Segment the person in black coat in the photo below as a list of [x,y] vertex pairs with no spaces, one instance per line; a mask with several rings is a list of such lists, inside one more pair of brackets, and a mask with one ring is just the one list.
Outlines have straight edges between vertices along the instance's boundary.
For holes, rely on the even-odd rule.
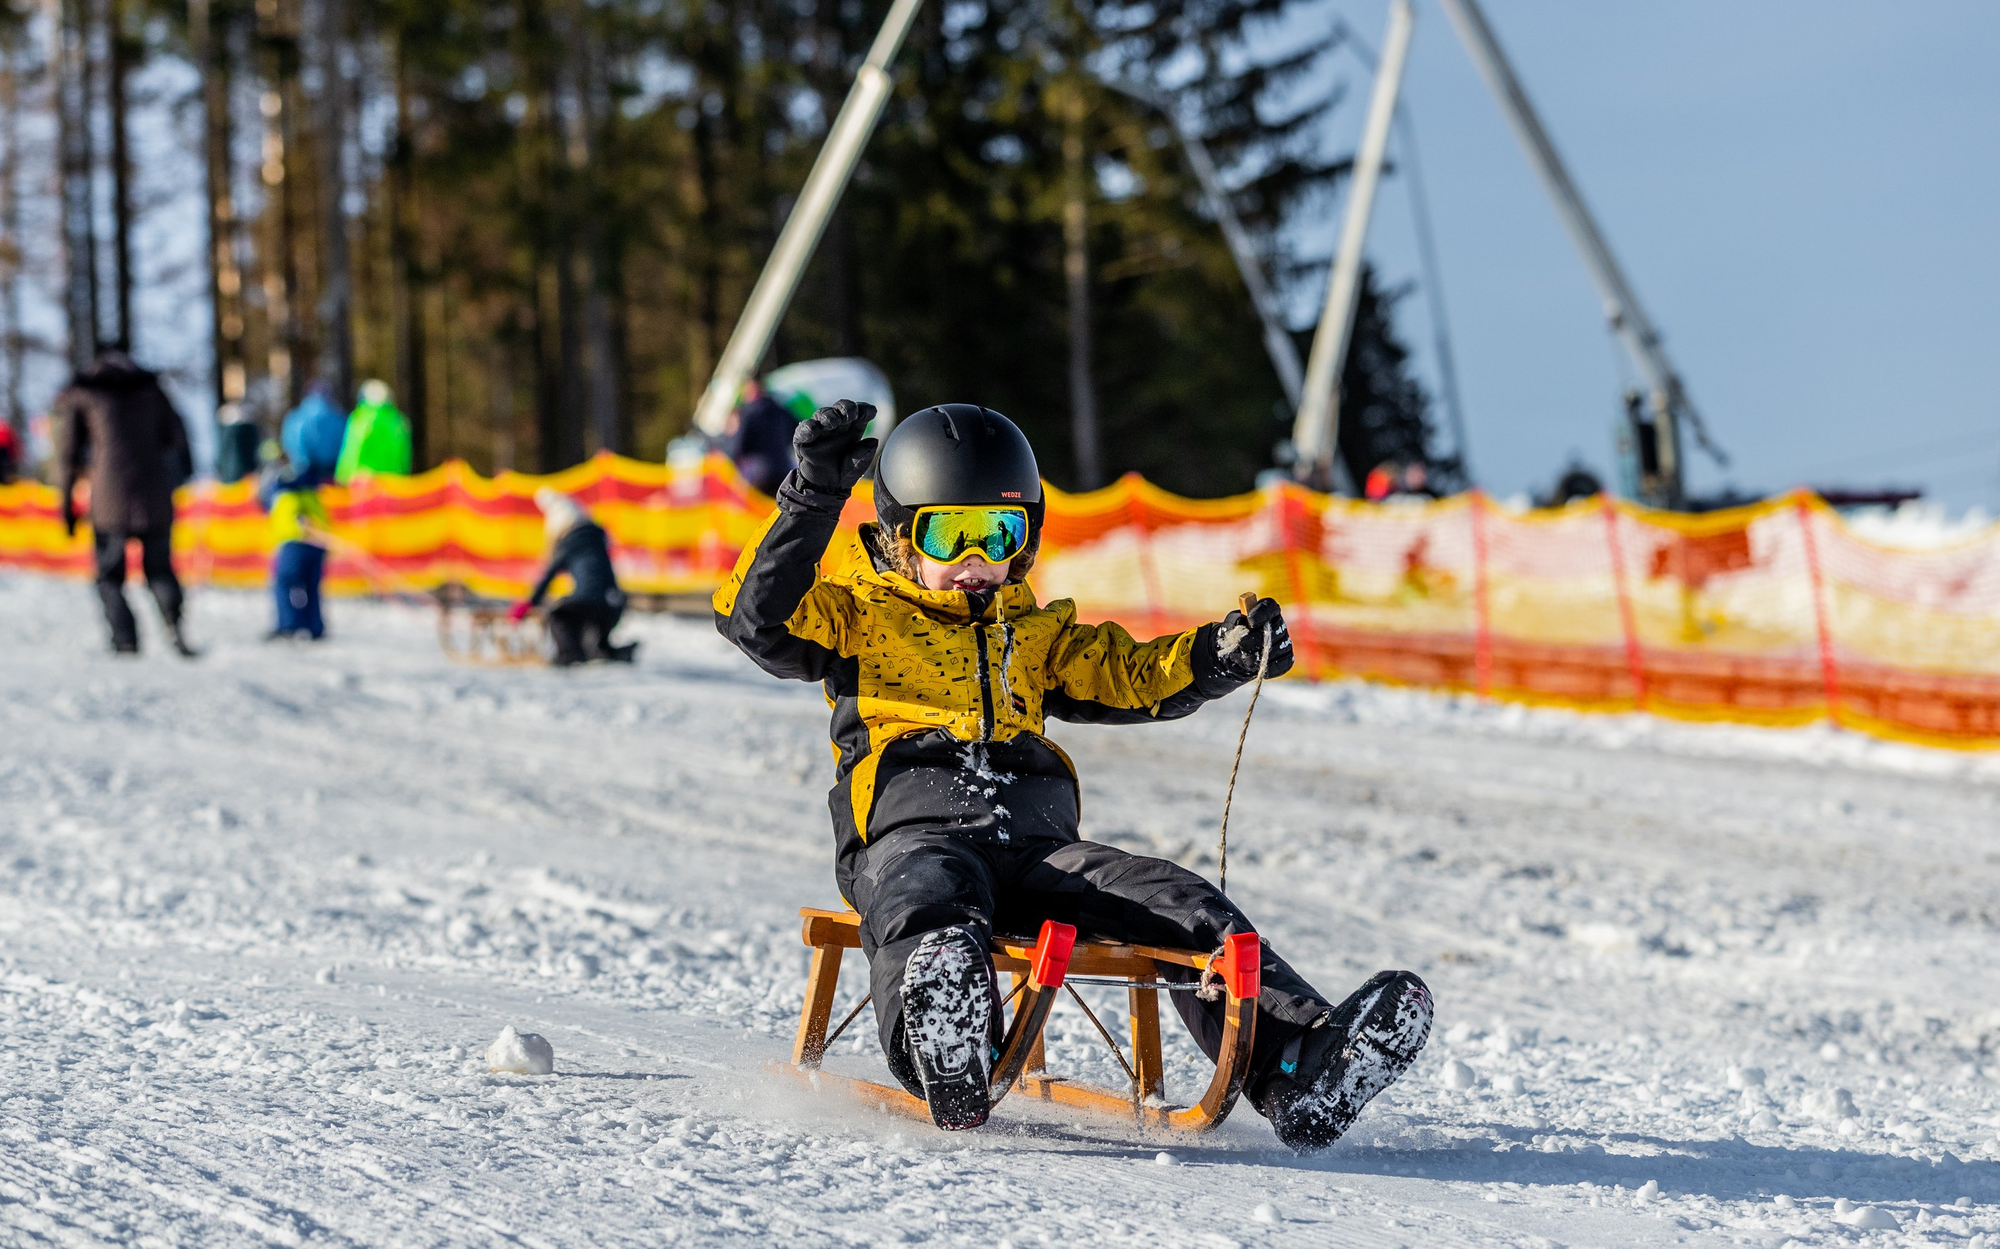
[[567,573],[573,581],[572,592],[549,607],[546,620],[556,648],[555,665],[568,666],[596,659],[630,663],[638,644],[612,645],[608,638],[622,616],[627,597],[619,586],[610,556],[607,535],[572,498],[545,487],[535,495],[552,548],[547,566],[528,597],[509,613],[517,622],[543,600],[556,576]]
[[746,481],[755,489],[767,495],[774,495],[779,485],[794,466],[792,440],[799,423],[795,415],[764,391],[759,382],[746,382],[743,400],[732,414],[730,429],[725,440],[726,452]]
[[181,632],[183,593],[170,561],[174,490],[192,477],[192,462],[184,421],[152,373],[138,366],[120,350],[102,351],[55,400],[51,412],[59,424],[57,486],[65,529],[73,536],[77,521],[73,490],[80,477],[90,481],[89,520],[93,531],[97,584],[115,652],[138,652],[136,622],[123,593],[129,540],[141,543],[143,571],[175,647],[184,656],[194,655]]

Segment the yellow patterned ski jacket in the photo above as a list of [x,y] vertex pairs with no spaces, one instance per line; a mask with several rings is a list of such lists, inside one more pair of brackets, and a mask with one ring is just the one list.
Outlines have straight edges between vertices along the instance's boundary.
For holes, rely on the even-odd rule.
[[1076,775],[1068,758],[1043,735],[1048,718],[1090,723],[1138,723],[1178,718],[1241,684],[1216,669],[1212,625],[1141,643],[1116,624],[1082,625],[1068,599],[1039,606],[1025,584],[1006,584],[989,596],[928,589],[883,568],[850,576],[821,577],[817,566],[836,528],[843,498],[815,490],[795,475],[780,487],[778,508],[753,539],[713,601],[719,631],[774,676],[821,682],[832,711],[837,780],[829,798],[842,860],[866,843],[902,829],[940,830],[1003,842],[1040,838],[1076,839],[1079,813]]

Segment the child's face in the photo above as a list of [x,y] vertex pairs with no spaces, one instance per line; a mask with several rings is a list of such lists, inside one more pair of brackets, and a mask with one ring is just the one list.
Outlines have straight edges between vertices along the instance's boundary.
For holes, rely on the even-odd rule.
[[943,564],[922,555],[918,556],[921,585],[932,590],[987,591],[1005,583],[1012,560],[996,564],[988,562],[979,554],[972,554],[956,564]]

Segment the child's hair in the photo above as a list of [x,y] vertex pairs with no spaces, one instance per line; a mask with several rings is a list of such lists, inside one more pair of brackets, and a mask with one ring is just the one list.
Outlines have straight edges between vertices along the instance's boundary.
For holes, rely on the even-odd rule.
[[[922,583],[920,557],[909,537],[902,532],[888,533],[886,529],[878,526],[876,544],[890,570],[918,584]],[[1024,582],[1032,569],[1039,551],[1040,534],[1037,530],[1031,537],[1028,544],[1010,563],[1006,582],[1012,584]]]

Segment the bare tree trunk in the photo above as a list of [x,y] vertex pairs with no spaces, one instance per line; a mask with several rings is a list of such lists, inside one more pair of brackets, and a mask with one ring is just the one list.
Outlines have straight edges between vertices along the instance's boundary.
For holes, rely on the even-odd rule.
[[352,286],[345,200],[344,151],[348,130],[346,84],[341,68],[341,50],[346,38],[346,0],[315,0],[318,7],[314,53],[321,72],[315,114],[319,162],[319,233],[318,374],[332,391],[334,405],[344,408],[352,403],[354,382],[353,339],[351,318]]
[[98,348],[97,260],[92,185],[95,158],[91,127],[92,80],[87,0],[61,0],[56,81],[62,209],[66,272],[65,301],[70,363],[79,370],[91,360]]
[[109,57],[107,86],[113,193],[113,248],[116,326],[115,339],[121,350],[134,350],[132,235],[133,221],[128,82],[133,66],[136,39],[127,31],[129,0],[107,0],[106,25]]
[[[823,245],[835,354],[839,356],[863,356],[867,354],[862,329],[861,302],[852,217],[845,207],[838,207],[828,225]],[[831,53],[822,78],[822,96],[830,110],[846,88],[855,37],[855,25],[838,5],[822,5],[819,12],[823,40]]]
[[315,327],[309,324],[312,306],[307,302],[306,263],[316,250],[307,241],[313,236],[318,172],[309,140],[311,130],[303,84],[305,12],[298,0],[284,0],[284,41],[278,52],[282,74],[277,86],[280,101],[284,175],[281,200],[282,274],[286,299],[283,341],[285,354],[284,389],[286,405],[295,407],[303,398],[317,361]]
[[582,353],[582,320],[576,273],[577,255],[571,224],[559,224],[554,255],[556,299],[558,404],[556,458],[555,468],[566,468],[582,462],[585,457],[584,434],[587,398]]
[[236,253],[236,220],[233,202],[230,110],[230,59],[226,29],[218,36],[211,0],[189,0],[189,28],[193,54],[202,83],[205,180],[208,215],[208,268],[209,272],[212,385],[216,407],[242,399],[246,384],[242,350],[244,326],[241,296],[241,274]]
[[419,469],[429,466],[428,405],[422,264],[418,255],[418,208],[414,172],[414,138],[409,128],[410,106],[400,44],[395,50],[396,129],[388,166],[389,228],[396,391],[411,428],[413,467]]
[[16,447],[23,447],[26,430],[22,374],[25,358],[25,338],[22,327],[22,278],[23,262],[19,186],[20,162],[20,92],[22,71],[22,47],[9,39],[0,43],[0,106],[0,357],[6,365],[6,388],[0,417],[14,430]]
[[[546,286],[549,264],[544,231],[530,234],[520,309],[528,317],[525,326],[516,315],[506,337],[520,348],[508,358],[525,353],[533,364],[529,381],[535,436],[535,467],[542,472],[555,471],[559,436],[555,376],[550,364]],[[547,161],[538,146],[543,134],[539,113],[540,98],[531,94],[515,145],[520,202],[531,205],[547,193]],[[523,25],[536,13],[532,4],[523,6]],[[511,459],[519,459],[510,433],[507,450]]]
[[458,457],[458,443],[456,427],[456,410],[460,395],[457,374],[457,348],[461,338],[458,325],[456,304],[452,297],[452,287],[448,282],[440,281],[433,285],[439,307],[438,323],[442,333],[442,340],[439,344],[441,393],[442,437],[436,449],[437,461],[442,463]]
[[[566,468],[582,462],[585,457],[585,431],[588,400],[583,355],[583,302],[578,282],[581,180],[576,169],[582,164],[580,118],[562,108],[563,87],[559,62],[549,63],[543,87],[543,114],[552,228],[551,252],[554,267],[556,364],[555,462],[550,468]],[[557,32],[574,44],[574,30]]]
[[696,309],[698,330],[695,341],[699,367],[690,372],[696,398],[718,360],[721,351],[722,215],[718,203],[721,179],[718,166],[719,124],[704,114],[697,124],[696,147],[700,206],[697,213],[695,246],[698,250]]
[[622,366],[615,346],[611,299],[602,286],[605,277],[601,264],[591,265],[590,284],[583,302],[583,331],[588,359],[585,390],[592,431],[599,450],[625,454],[629,451],[621,439],[617,381]]
[[622,276],[619,263],[621,249],[596,188],[614,183],[616,109],[605,86],[607,75],[602,61],[611,54],[592,26],[588,8],[572,12],[576,108],[569,150],[573,195],[586,206],[580,216],[589,283],[584,297],[582,333],[588,361],[585,394],[590,424],[599,450],[630,455],[632,448],[631,422],[626,392],[627,361],[622,332]]
[[503,327],[489,358],[486,380],[489,422],[492,438],[492,467],[495,474],[514,469],[516,465],[515,352],[509,349],[517,336],[512,327]]
[[541,473],[552,473],[565,466],[562,460],[562,428],[560,376],[552,360],[553,348],[550,340],[551,300],[549,292],[551,266],[547,254],[537,250],[534,272],[534,293],[532,335],[536,370],[533,378],[536,404],[537,466]]
[[269,400],[290,406],[304,393],[299,367],[306,356],[303,325],[298,302],[298,238],[301,213],[297,183],[301,107],[299,13],[295,7],[272,4],[258,33],[265,52],[265,88],[259,104],[265,123],[261,177],[267,189],[264,245],[260,248],[268,332],[266,371],[278,387]]
[[1087,245],[1089,168],[1085,140],[1086,107],[1081,86],[1072,80],[1067,89],[1065,126],[1062,143],[1065,194],[1063,216],[1064,262],[1067,290],[1069,342],[1069,383],[1077,489],[1088,490],[1102,484],[1097,405],[1092,364],[1090,273]]

